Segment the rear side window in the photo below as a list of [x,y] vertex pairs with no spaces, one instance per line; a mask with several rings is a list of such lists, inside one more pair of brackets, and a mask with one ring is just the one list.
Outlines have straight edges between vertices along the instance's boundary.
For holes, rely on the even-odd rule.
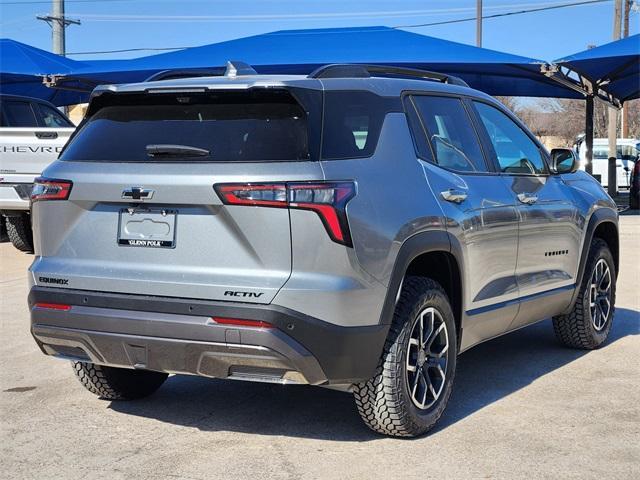
[[523,174],[546,174],[546,167],[540,150],[530,137],[508,116],[496,108],[481,102],[474,102],[481,121],[484,125],[495,152],[501,171],[506,173]]
[[323,159],[341,159],[370,157],[375,151],[386,112],[399,110],[399,106],[395,104],[393,100],[381,97],[371,92],[361,91],[325,91],[322,152]]
[[38,125],[37,121],[32,108],[30,102],[20,101],[8,100],[2,102],[3,125],[10,127],[37,127]]
[[61,155],[61,160],[86,161],[197,161],[230,162],[294,161],[310,159],[306,112],[287,91],[254,92],[237,93],[166,95],[113,95],[83,126]]
[[47,105],[43,104],[38,104],[40,115],[41,120],[44,127],[56,128],[63,128],[74,127],[66,118],[65,119],[59,111]]
[[[409,111],[408,117],[418,145],[418,152],[440,166],[457,171],[487,171],[477,135],[461,100],[457,98],[449,97],[425,96],[417,95],[410,97],[407,107]],[[411,108],[415,108],[415,112],[411,112]],[[429,147],[433,154],[429,155]]]

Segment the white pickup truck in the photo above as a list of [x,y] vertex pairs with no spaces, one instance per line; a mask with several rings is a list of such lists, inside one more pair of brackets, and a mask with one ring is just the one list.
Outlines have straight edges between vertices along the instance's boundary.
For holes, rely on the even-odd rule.
[[29,252],[33,251],[30,211],[30,195],[33,182],[50,162],[56,159],[75,128],[73,124],[57,109],[52,104],[38,99],[6,95],[0,95],[0,212],[6,224],[7,233],[14,246],[22,251]]

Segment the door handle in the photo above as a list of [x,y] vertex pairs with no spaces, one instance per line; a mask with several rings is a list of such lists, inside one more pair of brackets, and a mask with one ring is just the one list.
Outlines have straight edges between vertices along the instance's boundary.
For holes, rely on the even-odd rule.
[[57,139],[58,137],[58,133],[56,132],[35,132],[35,136],[40,139]]
[[453,189],[449,189],[442,192],[441,193],[442,198],[447,201],[459,204],[466,200],[468,195],[462,191]]
[[519,201],[525,204],[533,204],[538,201],[538,197],[534,195],[526,193],[519,193],[517,196]]

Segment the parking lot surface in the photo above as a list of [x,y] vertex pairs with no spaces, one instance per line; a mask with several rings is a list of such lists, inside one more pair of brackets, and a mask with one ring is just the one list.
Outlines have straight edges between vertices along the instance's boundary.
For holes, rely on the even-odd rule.
[[100,400],[85,390],[75,379],[68,362],[43,356],[30,336],[27,304],[27,268],[33,257],[19,253],[8,243],[0,244],[0,478],[132,478],[237,479],[508,478],[640,478],[640,216],[622,216],[621,221],[621,270],[618,282],[616,315],[610,339],[602,349],[589,352],[564,349],[556,342],[549,320],[478,346],[460,356],[452,400],[435,432],[415,440],[390,439],[371,433],[360,420],[351,395],[316,387],[284,386],[172,376],[154,397],[127,403]]

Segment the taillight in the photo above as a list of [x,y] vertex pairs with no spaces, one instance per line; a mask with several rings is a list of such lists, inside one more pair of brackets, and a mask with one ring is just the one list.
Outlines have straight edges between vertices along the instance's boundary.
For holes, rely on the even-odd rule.
[[32,202],[44,200],[64,200],[68,199],[72,186],[72,182],[67,180],[40,178],[35,179],[31,195]]
[[260,328],[273,328],[273,325],[267,322],[259,320],[254,320],[242,319],[223,317],[212,317],[212,319],[215,323],[225,325],[240,326]]
[[352,246],[352,242],[346,215],[346,206],[348,202],[355,194],[355,184],[351,182],[289,182],[287,183],[240,184],[217,184],[213,186],[224,204],[231,205],[260,206],[268,207],[301,209],[314,211],[318,214],[332,240],[347,246]]

